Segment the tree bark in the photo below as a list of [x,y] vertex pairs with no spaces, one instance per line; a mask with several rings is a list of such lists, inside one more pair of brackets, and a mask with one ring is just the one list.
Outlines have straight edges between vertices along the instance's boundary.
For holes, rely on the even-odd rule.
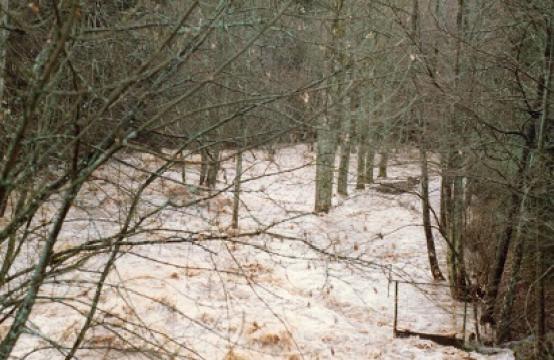
[[544,204],[546,206],[538,206],[536,212],[537,229],[535,241],[535,249],[536,253],[535,266],[535,330],[536,334],[535,351],[535,359],[541,359],[547,356],[546,335],[545,288],[545,262],[544,250],[546,245],[546,225],[549,216],[544,214],[549,210],[547,206],[549,195],[548,187],[551,186],[547,172],[545,146],[547,126],[547,122],[553,122],[550,118],[551,108],[551,94],[552,78],[554,71],[554,15],[552,8],[546,23],[545,36],[546,40],[545,53],[545,72],[543,84],[542,112],[538,126],[536,155],[537,161],[536,177],[546,177],[546,181],[543,183],[538,182],[534,201],[540,205]]
[[217,176],[220,168],[220,152],[219,145],[214,145],[213,150],[210,155],[211,155],[208,163],[208,167],[206,175],[206,184],[208,188],[213,189],[216,187],[217,180]]
[[369,123],[362,106],[360,106],[358,112],[358,144],[357,167],[357,172],[356,189],[363,190],[367,182],[366,163],[366,159],[368,148],[368,143]]
[[[9,0],[0,0],[0,5],[3,11],[2,11],[0,20],[3,26],[0,29],[0,124],[4,122],[5,110],[5,85],[6,63],[9,30],[8,32],[9,18],[7,11],[9,10]],[[8,200],[8,196],[4,193],[0,198],[0,217],[4,216]],[[0,162],[3,162],[4,150],[0,146]]]
[[453,253],[451,257],[453,261],[452,267],[453,273],[451,276],[451,287],[454,297],[461,300],[465,295],[467,290],[466,273],[464,255],[465,250],[464,245],[464,221],[465,217],[464,204],[464,190],[463,177],[460,175],[456,175],[453,182],[452,199],[452,219],[450,229],[450,234],[449,239],[451,243]]
[[[535,310],[535,330],[536,338],[534,351],[536,360],[544,359],[547,355],[546,338],[546,322],[545,299],[545,269],[543,245],[545,243],[545,239],[544,235],[545,231],[544,224],[545,218],[539,214],[537,214],[537,232],[535,242]],[[546,209],[540,206],[538,206],[539,212]],[[543,201],[536,200],[539,204]]]
[[322,119],[317,131],[317,147],[316,170],[316,183],[315,212],[328,212],[332,205],[332,195],[335,159],[336,143],[336,131],[329,116],[325,115]]
[[177,159],[182,161],[181,168],[181,182],[184,184],[186,184],[186,174],[187,170],[186,169],[186,165],[185,158],[186,156],[183,151],[181,152],[180,152],[177,158]]
[[[332,205],[333,183],[337,142],[337,129],[338,125],[335,114],[332,114],[328,105],[334,103],[330,100],[340,98],[343,88],[339,81],[331,85],[326,97],[326,109],[325,113],[321,118],[317,131],[316,184],[314,212],[328,212]],[[330,70],[333,71],[344,65],[341,61],[344,57],[338,44],[344,33],[344,21],[341,17],[341,12],[343,8],[343,0],[338,0],[334,3],[333,16],[334,16],[332,28],[332,49],[330,55]]]
[[[457,144],[457,140],[449,134],[452,150],[448,149],[446,172],[449,178],[444,187],[446,198],[444,203],[449,244],[447,258],[449,270],[448,275],[452,296],[458,299],[464,298],[467,293],[466,271],[464,261],[464,250],[465,213],[464,202],[465,190],[463,172],[463,156],[462,151]],[[454,74],[454,89],[459,89],[462,75],[461,68],[462,60],[462,45],[465,38],[466,7],[465,0],[458,0],[456,23],[458,37],[456,44]],[[456,104],[451,104],[451,129],[456,135],[460,135],[463,130],[459,113],[456,108]],[[450,170],[454,173],[449,174]]]
[[444,280],[444,277],[441,272],[438,262],[432,230],[431,220],[430,216],[428,175],[427,152],[422,144],[420,148],[421,183],[421,199],[422,207],[423,225],[426,239],[427,251],[431,272],[434,280]]
[[388,155],[388,151],[386,150],[380,152],[379,167],[379,173],[378,177],[385,178],[387,177],[387,171]]
[[353,124],[351,112],[351,105],[350,98],[348,95],[344,102],[343,117],[342,122],[343,120],[343,140],[340,147],[340,160],[338,172],[337,187],[337,193],[344,196],[348,195],[348,178],[350,158],[352,133],[353,129]]
[[199,185],[204,185],[206,182],[208,169],[209,161],[208,150],[203,148],[200,152],[201,156],[201,163],[200,170]]
[[375,152],[374,145],[372,142],[368,141],[368,142],[365,167],[366,167],[366,174],[365,178],[366,184],[372,184],[374,181],[374,172]]
[[450,171],[448,163],[449,163],[448,159],[443,159],[450,156],[448,151],[446,155],[441,157],[441,173],[440,196],[440,221],[439,226],[441,229],[441,233],[448,234],[448,224],[450,216],[449,212],[451,201],[451,178],[449,175],[449,171]]
[[234,188],[233,204],[232,221],[232,228],[237,229],[238,227],[239,218],[240,198],[241,185],[242,167],[243,167],[242,160],[242,149],[236,153],[236,159],[235,169]]
[[511,320],[511,314],[516,292],[516,286],[520,278],[520,270],[524,252],[524,240],[522,234],[525,224],[525,214],[526,204],[529,192],[529,187],[525,184],[525,190],[521,199],[519,212],[520,216],[517,227],[515,240],[515,244],[512,259],[512,263],[511,274],[507,288],[502,305],[496,331],[496,343],[503,343],[509,336]]

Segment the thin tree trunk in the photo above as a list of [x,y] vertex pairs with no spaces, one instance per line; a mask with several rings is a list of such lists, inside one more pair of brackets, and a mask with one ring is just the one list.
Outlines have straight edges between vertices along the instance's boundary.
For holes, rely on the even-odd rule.
[[[321,118],[320,124],[317,128],[317,147],[316,170],[316,182],[315,201],[314,212],[328,212],[332,205],[333,183],[337,142],[337,123],[335,114],[330,114],[330,110],[329,105],[333,97],[338,99],[342,94],[342,88],[340,81],[332,84],[325,100],[326,104],[327,110]],[[341,62],[341,56],[336,52],[339,47],[340,39],[344,34],[344,21],[341,16],[344,0],[337,0],[334,4],[334,17],[331,34],[332,34],[332,50],[329,70],[334,71],[337,67],[346,65]]]
[[465,217],[464,210],[464,190],[463,177],[459,175],[455,175],[453,183],[452,198],[452,219],[449,239],[453,248],[454,253],[452,257],[454,261],[454,265],[453,267],[454,273],[451,279],[451,284],[454,297],[461,300],[466,294],[466,275],[464,255],[465,250],[464,245],[464,221]]
[[208,169],[209,159],[208,153],[207,149],[203,149],[200,151],[201,157],[200,176],[199,181],[199,185],[204,185],[206,182]]
[[242,149],[236,153],[236,157],[235,172],[236,172],[234,180],[234,192],[233,201],[232,224],[232,228],[237,229],[238,227],[239,218],[240,198],[241,185],[242,167],[243,167],[242,160]]
[[[450,195],[445,203],[449,245],[447,258],[449,267],[449,272],[448,276],[452,294],[454,298],[461,299],[467,294],[467,289],[466,274],[464,260],[464,223],[465,219],[464,198],[464,178],[462,174],[463,166],[463,160],[461,150],[455,147],[452,151],[449,148],[447,172],[453,170],[454,174],[445,185],[446,195]],[[465,37],[466,5],[464,0],[458,0],[458,5],[456,22],[458,38],[456,44],[454,76],[454,88],[459,90],[460,86],[462,49],[463,40]],[[455,104],[452,104],[450,116],[451,116],[452,131],[457,134],[462,131],[461,120],[457,111]],[[451,139],[455,145],[456,139]]]
[[[545,284],[543,244],[545,239],[544,236],[544,217],[537,213],[537,232],[535,242],[535,315],[535,333],[536,337],[535,346],[535,359],[538,360],[542,359],[546,357],[546,322],[545,299]],[[539,206],[539,211],[546,209]],[[542,201],[535,200],[540,203]]]
[[182,161],[181,168],[181,180],[183,184],[186,184],[186,168],[185,157],[186,157],[183,152],[180,152],[178,159]]
[[[0,20],[3,26],[0,29],[0,123],[3,122],[5,114],[4,108],[5,98],[5,77],[7,49],[9,32],[8,27],[9,17],[7,12],[9,9],[9,0],[0,0],[0,4],[3,11],[2,11]],[[0,198],[0,217],[4,216],[8,201],[8,197],[5,193]],[[4,155],[4,149],[0,148],[0,162],[2,162]]]
[[[429,261],[430,269],[434,280],[444,280],[438,262],[432,228],[430,212],[429,195],[429,186],[428,163],[427,157],[426,140],[427,132],[425,120],[420,116],[420,111],[424,109],[419,110],[416,103],[411,111],[412,119],[419,124],[419,149],[420,159],[421,181],[421,192],[420,196],[421,200],[423,226],[426,239],[427,252]],[[422,48],[421,43],[421,35],[419,29],[419,0],[413,0],[412,19],[412,36],[414,41],[417,45],[415,52],[417,52]],[[412,73],[412,79],[417,90],[418,90],[416,73]]]
[[348,95],[344,102],[344,108],[342,112],[344,114],[343,119],[343,140],[340,147],[340,159],[337,183],[337,193],[345,196],[347,195],[349,166],[350,161],[351,143],[353,127],[353,123],[351,113],[351,107],[350,98]]
[[379,177],[386,178],[387,176],[387,171],[388,155],[388,151],[386,150],[380,152],[380,156],[379,163],[378,168],[379,166]]
[[444,280],[444,277],[441,272],[438,262],[432,230],[430,214],[429,198],[428,171],[427,156],[425,148],[421,144],[420,149],[421,181],[421,198],[422,206],[423,224],[426,240],[427,249],[431,272],[433,276],[434,280]]
[[206,178],[206,184],[208,188],[213,189],[216,187],[218,173],[220,168],[220,152],[219,145],[214,145],[209,162]]
[[[549,210],[546,206],[539,206],[536,214],[537,226],[537,230],[535,248],[536,253],[535,266],[535,329],[536,333],[535,352],[535,360],[543,359],[547,351],[546,344],[545,281],[544,251],[546,236],[545,236],[547,217],[544,213]],[[546,164],[545,146],[547,126],[547,121],[553,122],[550,118],[552,77],[554,72],[554,14],[551,9],[547,22],[545,32],[546,43],[545,52],[545,70],[542,103],[542,113],[538,127],[536,156],[537,160],[537,169],[535,174],[544,178],[548,171]],[[538,183],[535,201],[540,204],[547,204],[549,182],[548,179],[544,184]]]
[[9,31],[9,18],[8,14],[9,8],[9,0],[0,0],[1,12],[0,23],[1,21],[2,26],[0,29],[0,100],[3,100],[0,104],[0,109],[3,109],[3,105],[5,86],[5,78],[6,62],[7,50]]
[[448,150],[446,155],[441,157],[441,173],[440,196],[440,221],[439,225],[441,229],[441,233],[448,234],[448,225],[450,217],[449,213],[451,206],[451,186],[452,182],[449,174],[450,168],[449,162],[450,152]]
[[[340,146],[340,153],[338,173],[337,184],[337,194],[345,196],[348,194],[348,181],[350,157],[355,126],[352,117],[353,92],[351,89],[348,94],[341,100],[340,116],[342,121],[341,122],[342,140]],[[348,88],[352,86],[352,73],[353,63],[351,55],[346,55],[348,49],[340,49],[343,53],[338,55],[337,59],[346,70],[343,77],[344,84],[343,88]],[[341,30],[342,36],[346,35],[346,27],[342,21],[336,23],[335,30]],[[346,15],[348,18],[351,14],[350,11],[351,7],[347,7]],[[342,91],[338,91],[336,95],[343,96]],[[341,16],[337,11],[337,19]],[[340,0],[341,6],[343,1]]]
[[322,117],[322,120],[317,131],[317,147],[316,170],[316,185],[315,212],[328,212],[332,205],[332,195],[335,159],[336,143],[336,132],[333,128],[331,119],[326,115]]
[[357,118],[358,115],[355,106],[352,102],[354,100],[351,100],[351,103],[352,109],[349,114],[351,118],[351,126],[349,134],[350,148],[350,154],[356,154],[357,150],[355,144],[355,140],[358,136],[358,130],[359,132]]
[[366,177],[365,175],[366,184],[372,184],[374,181],[374,170],[375,152],[374,145],[372,142],[368,142],[366,160],[366,165],[365,163],[366,171]]
[[[3,194],[2,198],[1,196],[0,199],[0,218],[4,216],[7,208],[8,200],[9,197],[8,196]],[[0,152],[0,156],[2,155]]]
[[358,144],[357,167],[357,174],[356,189],[364,189],[367,182],[366,163],[366,159],[368,148],[368,143],[369,124],[362,107],[360,105],[358,113]]
[[[4,285],[6,277],[9,271],[12,267],[13,263],[22,247],[22,241],[17,247],[17,242],[19,238],[17,232],[12,232],[9,237],[5,252],[0,270],[0,287],[1,289]],[[17,217],[19,212],[23,209],[26,202],[29,191],[28,189],[24,188],[18,198],[17,204],[15,207],[17,213],[13,215]]]

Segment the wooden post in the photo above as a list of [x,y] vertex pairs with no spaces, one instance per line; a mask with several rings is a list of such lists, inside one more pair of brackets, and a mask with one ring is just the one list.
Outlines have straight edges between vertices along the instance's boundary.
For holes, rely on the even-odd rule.
[[396,279],[395,284],[395,296],[394,313],[393,332],[393,336],[396,337],[397,335],[397,326],[398,306],[398,282]]

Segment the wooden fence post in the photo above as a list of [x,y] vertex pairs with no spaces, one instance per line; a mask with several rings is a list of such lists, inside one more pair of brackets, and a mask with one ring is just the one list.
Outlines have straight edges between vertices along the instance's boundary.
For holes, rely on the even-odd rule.
[[395,295],[394,314],[393,333],[394,337],[398,336],[397,335],[397,327],[398,307],[398,282],[396,279],[395,284]]

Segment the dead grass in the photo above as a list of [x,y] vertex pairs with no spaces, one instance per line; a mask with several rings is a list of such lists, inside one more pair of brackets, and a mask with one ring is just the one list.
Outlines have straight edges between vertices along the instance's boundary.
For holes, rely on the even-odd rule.
[[87,344],[92,347],[107,348],[117,347],[121,347],[124,345],[121,340],[113,334],[99,334],[97,335],[93,335],[88,339]]
[[233,349],[230,349],[226,355],[224,359],[225,360],[249,360],[245,356],[235,353]]
[[261,326],[255,321],[249,325],[247,330],[245,331],[249,334],[251,334],[261,329],[264,326]]
[[292,350],[293,342],[291,336],[285,331],[281,331],[277,333],[271,332],[267,332],[262,334],[258,337],[253,340],[253,342],[259,345],[264,348],[270,347],[277,348],[281,350]]

